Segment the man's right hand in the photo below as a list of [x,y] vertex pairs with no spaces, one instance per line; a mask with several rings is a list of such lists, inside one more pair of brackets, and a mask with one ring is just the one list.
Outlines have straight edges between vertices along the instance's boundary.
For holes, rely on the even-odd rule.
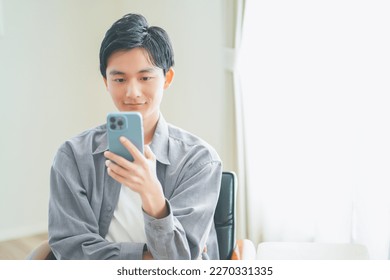
[[143,254],[143,260],[154,260],[153,256],[152,255],[149,251],[144,251]]

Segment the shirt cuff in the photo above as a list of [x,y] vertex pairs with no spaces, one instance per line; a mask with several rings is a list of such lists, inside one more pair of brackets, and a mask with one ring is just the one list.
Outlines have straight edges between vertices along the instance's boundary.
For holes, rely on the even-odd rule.
[[142,260],[143,258],[144,246],[146,245],[143,243],[119,243],[121,244],[120,253],[120,259],[125,260]]
[[171,208],[171,206],[168,200],[165,200],[166,202],[168,212],[167,216],[160,219],[155,218],[149,215],[144,211],[143,212],[145,224],[145,229],[147,233],[149,229],[150,229],[154,231],[155,232],[163,232],[172,231],[174,228],[173,218]]

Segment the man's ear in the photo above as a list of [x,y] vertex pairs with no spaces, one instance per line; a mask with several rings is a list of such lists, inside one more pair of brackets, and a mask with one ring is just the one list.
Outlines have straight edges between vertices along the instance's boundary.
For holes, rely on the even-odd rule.
[[164,90],[168,88],[172,82],[173,80],[174,75],[175,73],[172,67],[170,68],[169,69],[165,75],[165,77]]

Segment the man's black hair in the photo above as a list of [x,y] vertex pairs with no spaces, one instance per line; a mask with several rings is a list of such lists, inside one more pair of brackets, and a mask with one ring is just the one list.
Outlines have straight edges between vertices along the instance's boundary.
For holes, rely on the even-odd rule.
[[148,54],[152,64],[162,69],[165,75],[169,68],[174,65],[174,55],[172,46],[170,40],[166,31],[159,27],[153,26],[149,27],[147,20],[142,15],[136,14],[127,14],[113,24],[106,33],[101,45],[99,57],[100,59],[100,70],[102,75],[106,78],[106,71],[108,58],[116,51],[130,50],[134,48],[143,48]]

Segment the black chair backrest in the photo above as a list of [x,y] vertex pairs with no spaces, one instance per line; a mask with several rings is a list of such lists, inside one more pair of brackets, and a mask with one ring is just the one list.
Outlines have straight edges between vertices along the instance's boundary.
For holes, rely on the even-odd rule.
[[231,258],[233,250],[235,246],[235,191],[235,174],[232,172],[223,172],[222,176],[220,193],[214,217],[214,221],[216,229],[218,241],[220,260],[226,260]]

